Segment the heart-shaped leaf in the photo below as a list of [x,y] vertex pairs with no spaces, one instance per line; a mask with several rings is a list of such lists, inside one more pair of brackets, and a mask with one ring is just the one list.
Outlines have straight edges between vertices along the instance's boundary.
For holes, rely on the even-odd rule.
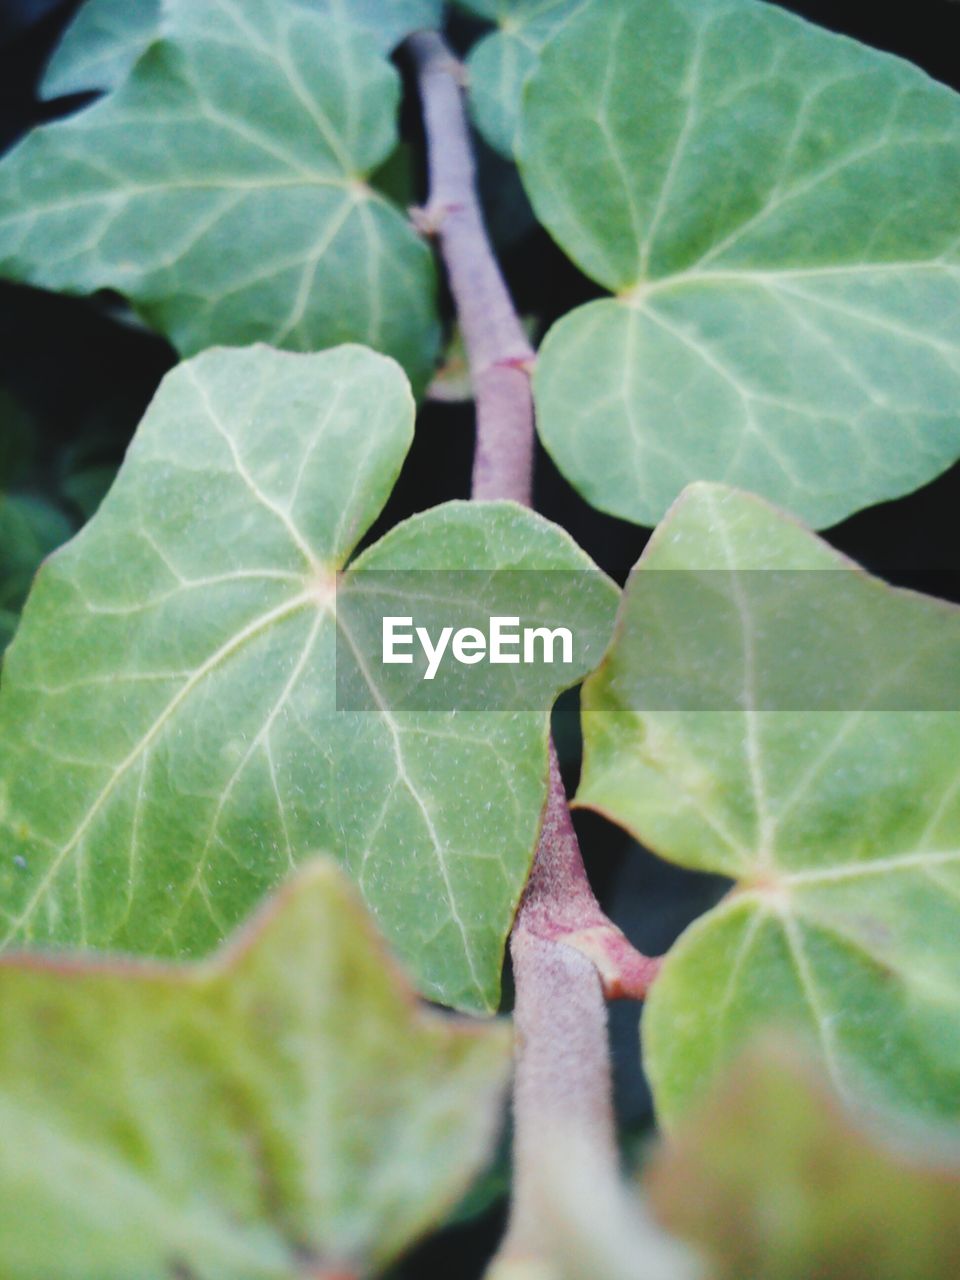
[[189,7],[164,38],[153,43],[118,91],[76,115],[34,131],[0,164],[0,272],[51,289],[84,293],[108,287],[125,294],[140,314],[188,354],[220,342],[271,341],[277,345],[306,350],[357,340],[398,358],[419,387],[432,369],[437,341],[433,258],[402,213],[364,181],[395,148],[399,76],[356,27],[315,13],[295,0],[231,0]]
[[863,1118],[841,1107],[826,1082],[798,1046],[770,1039],[747,1049],[707,1100],[655,1156],[645,1178],[660,1214],[671,1227],[703,1249],[712,1261],[709,1274],[719,1280],[810,1280],[813,1276],[841,1280],[953,1280],[960,1262],[960,1135],[914,1131],[890,1116]]
[[773,5],[739,0],[596,0],[549,42],[526,89],[520,148],[524,181],[540,220],[586,274],[619,296],[588,304],[561,320],[545,339],[534,381],[543,442],[567,478],[598,508],[652,525],[687,482],[716,479],[742,485],[786,506],[820,527],[867,505],[911,491],[953,463],[960,448],[960,98],[904,62],[807,25]]
[[[340,572],[389,493],[412,436],[414,405],[404,378],[392,361],[349,346],[314,356],[259,349],[207,352],[168,374],[136,436],[116,483],[94,519],[42,568],[6,661],[0,697],[0,895],[6,941],[98,945],[156,954],[192,955],[214,944],[295,864],[319,851],[333,853],[353,874],[386,933],[430,996],[474,1010],[496,1007],[504,941],[532,860],[546,788],[548,703],[599,661],[610,634],[618,594],[562,530],[513,503],[450,503],[405,522]],[[492,668],[518,674],[497,690],[479,667],[482,711],[443,680],[425,685],[416,666],[380,666],[379,638],[359,635],[385,599],[390,613],[433,618],[439,593],[446,623],[470,626],[487,599],[504,615],[561,618],[581,639],[572,665]],[[404,685],[387,678],[396,671],[437,694],[398,711]],[[535,687],[525,696],[521,673],[530,671]]]
[[265,909],[251,930],[214,959],[192,968],[147,966],[114,959],[7,957],[0,961],[0,1268],[7,1280],[122,1280],[190,1276],[202,1280],[305,1280],[309,1277],[369,1275],[448,1211],[490,1150],[509,1059],[509,1037],[505,1025],[472,1026],[419,1009],[340,872],[323,861],[303,873]]
[[[51,97],[93,90],[111,90],[119,85],[142,52],[152,41],[207,9],[223,19],[229,0],[86,0],[49,62],[42,84],[43,95]],[[441,0],[296,0],[306,8],[355,24],[384,52],[388,52],[413,30],[437,26],[440,18]]]
[[522,90],[543,46],[583,4],[586,0],[460,0],[461,6],[497,24],[497,30],[482,38],[471,50],[467,63],[471,111],[476,125],[488,143],[502,154],[512,159],[519,122]]
[[960,1119],[960,609],[928,597],[892,589],[862,573],[811,534],[761,501],[724,488],[700,484],[689,489],[656,532],[627,587],[612,650],[584,688],[585,765],[578,801],[611,816],[657,853],[682,865],[732,877],[737,889],[681,936],[655,984],[644,1018],[645,1060],[662,1117],[669,1122],[696,1100],[719,1065],[761,1023],[795,1021],[815,1037],[837,1086],[937,1117]]

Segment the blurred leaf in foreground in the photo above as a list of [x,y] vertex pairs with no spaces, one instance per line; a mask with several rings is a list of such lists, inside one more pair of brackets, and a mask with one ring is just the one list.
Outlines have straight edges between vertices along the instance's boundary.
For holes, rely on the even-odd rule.
[[489,1151],[510,1053],[505,1025],[471,1025],[421,1009],[388,958],[353,890],[336,867],[321,861],[273,898],[251,928],[212,961],[195,967],[140,965],[128,960],[8,956],[0,964],[0,1268],[5,1280],[171,1280],[296,1280],[328,1275],[359,1276],[377,1268],[448,1212]]
[[960,1273],[960,1132],[949,1146],[931,1131],[899,1131],[895,1122],[860,1121],[844,1110],[826,1081],[797,1048],[785,1041],[764,1040],[749,1050],[700,1110],[687,1119],[658,1157],[647,1177],[655,1203],[668,1226],[706,1251],[722,1280],[805,1280],[951,1280]]

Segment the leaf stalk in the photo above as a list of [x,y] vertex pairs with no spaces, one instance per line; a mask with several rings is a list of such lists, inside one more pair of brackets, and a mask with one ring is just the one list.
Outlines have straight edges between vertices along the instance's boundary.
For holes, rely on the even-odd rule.
[[[564,789],[554,745],[550,742],[548,791],[537,852],[510,938],[515,982],[514,1180],[509,1230],[493,1267],[499,1274],[545,1255],[552,1230],[543,1189],[553,1175],[545,1166],[551,1152],[588,1153],[595,1191],[615,1198],[620,1192],[605,996],[643,998],[660,963],[639,953],[602,911],[590,887]],[[476,439],[472,487],[473,499],[510,499],[533,506],[534,408],[529,375],[535,356],[518,317],[486,231],[476,186],[475,164],[462,91],[463,71],[438,32],[423,32],[407,41],[418,76],[428,150],[429,198],[417,221],[437,237],[464,339],[476,399]]]

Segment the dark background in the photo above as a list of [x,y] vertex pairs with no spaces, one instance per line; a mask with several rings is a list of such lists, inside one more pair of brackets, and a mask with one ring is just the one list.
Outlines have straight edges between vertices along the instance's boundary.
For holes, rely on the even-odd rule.
[[[24,426],[17,489],[53,500],[77,528],[113,471],[160,378],[177,360],[164,340],[123,322],[115,298],[72,299],[0,282],[0,453],[16,419]],[[956,538],[960,465],[911,496],[869,509],[826,532],[831,544],[890,580],[960,599]],[[657,955],[722,892],[722,883],[674,869],[640,849],[615,828],[588,813],[576,816],[592,879],[609,912],[643,950]],[[602,292],[575,269],[531,219],[511,168],[488,152],[481,153],[481,183],[500,257],[521,313],[535,317],[538,335],[569,308]],[[825,26],[911,59],[937,78],[960,89],[960,2],[927,0],[906,7],[808,0],[784,6]],[[0,0],[0,151],[29,127],[83,106],[84,97],[40,104],[34,95],[37,78],[63,27],[78,6],[75,0]],[[378,531],[413,512],[468,493],[472,440],[470,407],[430,404],[422,411],[415,444]],[[541,452],[537,464],[537,507],[565,526],[600,566],[622,582],[644,546],[649,531],[597,513],[577,496]],[[421,1277],[435,1267],[464,1280],[480,1275],[502,1227],[503,1201],[495,1194],[506,1176],[501,1164],[461,1222],[427,1244],[397,1271],[399,1277]],[[649,1101],[637,1063],[637,1007],[626,1005],[611,1008],[618,1106],[629,1154],[634,1154],[650,1124]],[[569,784],[574,785],[579,756],[575,696],[568,696],[557,710],[556,730]],[[403,131],[421,154],[415,97],[409,94]],[[464,48],[480,28],[458,17],[450,34]]]

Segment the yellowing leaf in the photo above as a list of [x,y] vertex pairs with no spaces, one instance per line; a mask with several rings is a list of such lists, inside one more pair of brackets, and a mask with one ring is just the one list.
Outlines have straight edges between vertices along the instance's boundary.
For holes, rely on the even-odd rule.
[[0,963],[0,1269],[8,1280],[165,1280],[177,1274],[207,1280],[299,1280],[326,1274],[365,1275],[386,1262],[449,1209],[487,1154],[497,1120],[509,1054],[507,1027],[470,1025],[418,1009],[340,871],[318,862],[278,895],[246,933],[210,961],[194,967],[143,965],[115,958],[7,956]]
[[846,1111],[804,1053],[788,1041],[766,1040],[744,1052],[705,1101],[658,1152],[647,1175],[647,1184],[664,1222],[703,1249],[712,1262],[710,1274],[721,1280],[807,1280],[814,1276],[840,1280],[952,1280],[960,1266],[960,1132],[946,1135],[905,1128],[895,1116],[865,1117]]

